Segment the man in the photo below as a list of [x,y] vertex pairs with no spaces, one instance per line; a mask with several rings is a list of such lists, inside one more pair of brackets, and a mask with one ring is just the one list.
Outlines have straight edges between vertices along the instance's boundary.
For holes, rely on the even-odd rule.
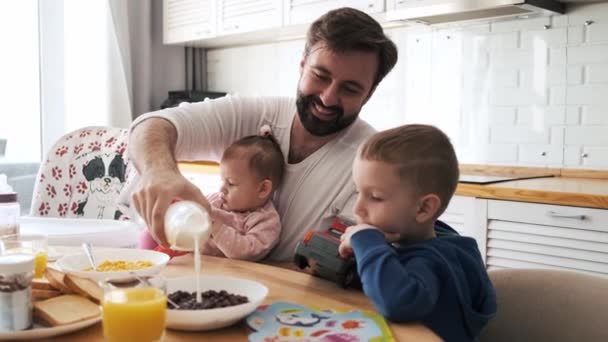
[[269,256],[271,260],[287,261],[293,257],[296,244],[309,230],[327,228],[336,215],[351,217],[355,190],[351,178],[351,167],[358,145],[375,131],[372,127],[358,118],[361,108],[370,98],[379,83],[397,62],[397,48],[374,19],[362,12],[351,8],[341,8],[327,13],[314,22],[308,31],[305,48],[300,65],[300,76],[296,98],[245,98],[228,96],[222,99],[182,105],[143,116],[133,123],[129,144],[129,154],[141,176],[132,197],[133,205],[147,223],[153,238],[163,246],[167,246],[163,224],[164,214],[171,201],[176,198],[196,201],[209,209],[209,204],[200,190],[181,175],[175,160],[219,160],[224,149],[233,141],[247,135],[258,134],[261,126],[269,124],[287,159],[285,178],[283,184],[274,195],[274,202],[281,217],[282,231],[279,243]]

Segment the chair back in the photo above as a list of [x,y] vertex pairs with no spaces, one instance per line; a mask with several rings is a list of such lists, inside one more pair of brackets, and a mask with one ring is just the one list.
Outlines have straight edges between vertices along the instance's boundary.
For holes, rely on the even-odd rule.
[[126,181],[128,163],[125,152],[127,147],[127,129],[103,127],[86,127],[64,135],[58,140],[48,153],[45,161],[41,164],[35,184],[30,215],[35,216],[61,217],[70,218],[79,217],[101,219],[124,219],[124,214],[117,208],[117,201],[119,193]]
[[488,272],[496,290],[498,306],[497,316],[481,331],[480,342],[531,342],[548,341],[555,342],[578,341],[595,342],[608,341],[608,279],[576,272],[544,269],[502,269]]

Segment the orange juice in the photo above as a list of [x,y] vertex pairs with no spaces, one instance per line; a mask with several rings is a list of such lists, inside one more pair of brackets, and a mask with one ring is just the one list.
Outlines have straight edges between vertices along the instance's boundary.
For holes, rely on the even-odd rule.
[[160,289],[149,287],[142,288],[114,289],[105,293],[103,304],[103,328],[105,340],[114,341],[126,341],[143,342],[156,341],[160,340],[164,332],[167,302],[166,296]]
[[44,274],[47,264],[48,256],[46,252],[37,252],[35,256],[35,263],[34,274],[35,278],[42,278]]

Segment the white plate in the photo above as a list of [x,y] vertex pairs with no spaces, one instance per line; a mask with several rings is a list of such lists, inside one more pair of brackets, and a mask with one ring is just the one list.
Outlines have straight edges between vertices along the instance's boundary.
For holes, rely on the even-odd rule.
[[[248,303],[222,308],[199,310],[167,310],[167,318],[166,327],[172,329],[190,331],[199,331],[216,329],[225,327],[233,324],[244,318],[251,313],[261,304],[268,294],[268,288],[260,283],[250,280],[225,276],[202,275],[200,279],[201,291],[214,290],[218,291],[225,290],[230,293],[246,296],[250,299]],[[196,291],[196,277],[167,278],[167,293],[170,294],[178,290],[192,292]]]
[[166,265],[170,258],[167,254],[150,250],[119,248],[99,248],[93,247],[93,255],[95,260],[98,265],[105,261],[149,261],[153,263],[153,266],[131,271],[120,271],[106,272],[84,271],[91,266],[88,260],[84,253],[68,255],[61,257],[55,264],[58,268],[64,272],[78,276],[98,281],[108,278],[132,278],[128,273],[133,272],[139,276],[152,276],[158,274],[162,268]]
[[19,220],[21,232],[27,234],[43,234],[48,236],[48,244],[60,246],[79,246],[84,242],[88,242],[95,241],[95,246],[112,247],[136,247],[138,242],[139,234],[139,227],[132,221],[103,220],[80,218],[76,219],[21,216]]
[[95,324],[101,320],[101,313],[98,317],[70,324],[53,327],[45,327],[35,324],[33,329],[19,331],[5,332],[0,332],[0,340],[20,340],[39,339],[52,337],[76,331]]

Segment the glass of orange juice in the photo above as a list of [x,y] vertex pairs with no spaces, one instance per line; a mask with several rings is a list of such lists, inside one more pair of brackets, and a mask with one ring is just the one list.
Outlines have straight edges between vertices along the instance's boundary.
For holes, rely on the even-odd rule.
[[161,341],[164,335],[166,318],[167,302],[165,279],[159,276],[154,277],[140,277],[135,280],[127,282],[123,279],[107,279],[101,282],[104,292],[102,307],[102,324],[105,339],[109,341],[127,341],[142,342]]
[[43,277],[47,265],[48,257],[48,240],[47,236],[40,234],[21,234],[19,235],[15,235],[4,237],[0,240],[0,254],[13,254],[17,253],[22,254],[24,253],[34,255],[35,259],[34,277],[39,278]]

